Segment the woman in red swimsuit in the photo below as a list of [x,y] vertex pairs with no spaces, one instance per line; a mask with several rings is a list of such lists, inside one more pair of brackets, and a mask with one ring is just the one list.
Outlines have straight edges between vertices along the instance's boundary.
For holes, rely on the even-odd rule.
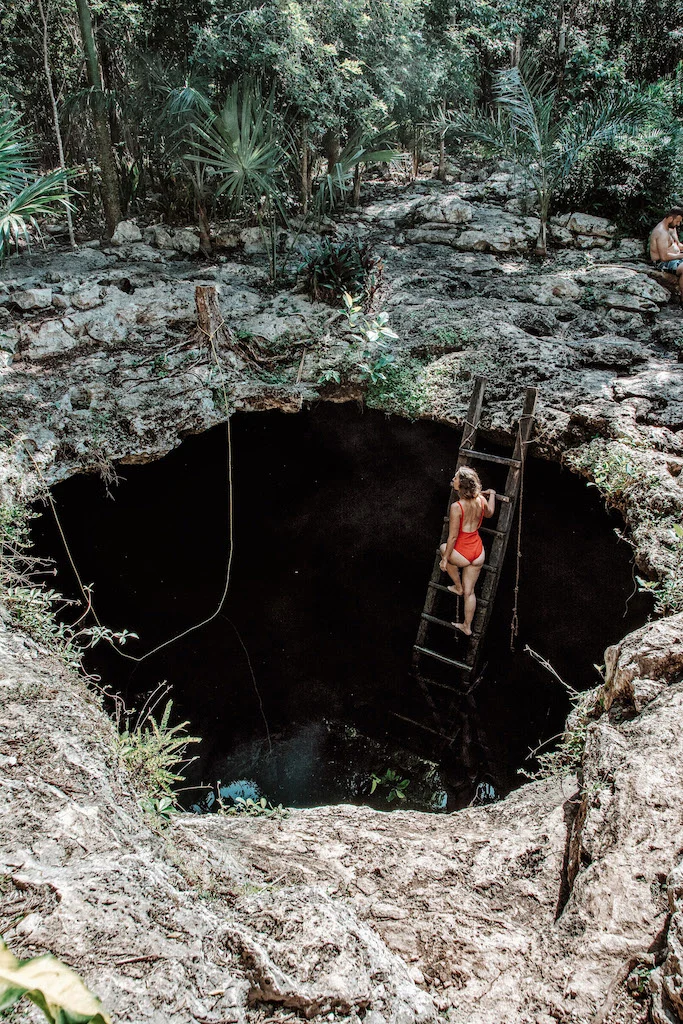
[[[482,491],[478,474],[470,467],[462,467],[452,481],[452,486],[460,495],[460,499],[452,504],[450,509],[448,541],[441,545],[441,570],[448,573],[454,583],[447,589],[458,595],[464,594],[464,622],[452,624],[469,637],[473,633],[471,628],[476,606],[474,587],[485,559],[485,554],[479,531],[483,518],[493,517],[495,510],[495,490]],[[462,569],[462,582],[459,576]]]

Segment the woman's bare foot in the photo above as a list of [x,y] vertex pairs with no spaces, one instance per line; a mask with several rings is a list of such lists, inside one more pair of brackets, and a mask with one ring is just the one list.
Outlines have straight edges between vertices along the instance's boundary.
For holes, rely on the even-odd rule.
[[447,590],[456,595],[462,596],[463,592],[463,588],[461,583],[455,583],[452,585],[447,586]]
[[472,636],[472,630],[463,623],[452,622],[451,624],[457,629],[467,636]]

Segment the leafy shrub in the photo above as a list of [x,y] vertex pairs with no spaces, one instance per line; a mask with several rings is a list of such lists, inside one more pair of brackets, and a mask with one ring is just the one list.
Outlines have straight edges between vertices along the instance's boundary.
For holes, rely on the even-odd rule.
[[383,369],[383,379],[378,382],[370,382],[365,400],[369,407],[378,408],[388,413],[404,416],[412,420],[418,419],[426,410],[428,403],[428,398],[423,373],[423,366],[419,361],[410,359],[397,360]]
[[168,700],[158,723],[153,714],[156,706],[167,692],[166,687],[151,697],[134,722],[135,710],[126,710],[121,700],[117,698],[117,715],[120,732],[118,743],[119,758],[132,774],[135,789],[143,794],[141,805],[143,810],[156,814],[162,819],[167,819],[175,799],[172,786],[185,779],[181,771],[194,760],[185,757],[187,744],[200,742],[199,738],[188,735],[186,729],[188,721],[169,726],[173,702]]
[[324,237],[305,252],[296,273],[303,279],[308,294],[313,300],[322,301],[334,306],[341,305],[345,292],[358,297],[365,306],[369,305],[380,283],[383,267],[382,261],[374,254],[370,245],[353,238],[337,241]]
[[556,199],[556,209],[569,211],[577,209],[614,220],[626,234],[638,236],[646,236],[670,205],[679,199],[683,191],[683,176],[675,142],[669,138],[652,138],[642,137],[604,144],[593,151],[573,169]]
[[124,630],[116,632],[99,625],[76,628],[83,617],[73,626],[59,619],[60,612],[74,603],[44,584],[44,577],[49,568],[49,563],[28,553],[32,545],[30,530],[31,521],[40,517],[24,504],[0,504],[0,595],[13,621],[40,643],[56,654],[71,668],[80,670],[84,652],[102,641],[123,645],[129,639],[137,638],[136,634]]
[[405,792],[410,783],[410,780],[401,776],[398,772],[392,769],[387,769],[382,776],[372,772],[370,779],[370,794],[372,794],[379,788],[386,790],[385,798],[389,804],[395,800],[403,801],[407,798]]

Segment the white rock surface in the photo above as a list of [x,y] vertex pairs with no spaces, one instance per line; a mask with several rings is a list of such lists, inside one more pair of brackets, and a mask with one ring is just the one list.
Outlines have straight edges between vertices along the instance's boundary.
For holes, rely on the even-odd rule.
[[23,324],[21,330],[22,354],[28,360],[39,360],[50,357],[64,355],[79,345],[79,339],[67,332],[59,320],[50,320],[35,326]]
[[52,290],[49,288],[32,288],[15,292],[12,296],[12,301],[18,305],[24,311],[28,311],[36,309],[43,309],[49,307],[52,302]]
[[[683,835],[678,795],[683,782],[683,689],[678,662],[666,664],[663,625],[654,623],[625,640],[611,662],[609,688],[635,694],[641,671],[663,684],[631,720],[601,714],[589,727],[581,791],[571,779],[526,785],[500,803],[441,816],[399,811],[388,814],[351,806],[307,809],[283,819],[180,815],[162,837],[150,830],[135,804],[125,771],[117,764],[112,727],[85,686],[30,641],[0,625],[0,785],[0,865],[5,881],[0,899],[5,939],[18,954],[49,949],[60,957],[78,956],[79,970],[122,1024],[186,1024],[188,1017],[244,1024],[291,1010],[308,1019],[330,1014],[354,1024],[357,1014],[395,1024],[448,1020],[468,1024],[527,1024],[540,1021],[641,1020],[627,982],[633,968],[654,964],[648,950],[659,936],[663,944],[663,966],[649,981],[655,992],[655,1020],[669,1024],[682,999],[680,854]],[[669,641],[683,647],[683,615],[667,624]]]
[[172,237],[172,245],[174,249],[187,255],[194,255],[199,252],[200,244],[198,231],[193,228],[185,228],[175,231]]
[[131,220],[125,220],[118,223],[111,239],[111,244],[115,246],[138,242],[142,240],[142,232],[136,223]]

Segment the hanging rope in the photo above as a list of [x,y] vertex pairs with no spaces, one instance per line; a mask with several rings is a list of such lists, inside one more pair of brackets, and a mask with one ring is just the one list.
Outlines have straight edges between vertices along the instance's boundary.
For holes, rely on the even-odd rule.
[[[520,482],[518,512],[517,537],[516,566],[513,608],[510,630],[510,651],[514,653],[515,649],[515,643],[519,630],[519,623],[518,606],[522,551],[521,546],[524,488],[524,477],[526,453],[526,448],[531,441],[521,442],[520,451]],[[524,415],[520,417],[519,428],[520,436],[522,431],[522,421],[534,418],[528,415]]]
[[[231,575],[234,541],[233,477],[231,430],[228,398],[225,383],[225,376],[215,343],[215,335],[220,331],[225,331],[225,324],[222,318],[215,330],[208,332],[198,323],[198,330],[207,337],[213,357],[219,370],[227,425],[227,463],[229,498],[229,552],[224,584],[219,603],[211,615],[183,630],[139,657],[123,651],[112,643],[112,648],[120,657],[133,662],[140,663],[167,647],[212,622],[221,612],[227,598]],[[32,453],[26,446],[22,438],[0,423],[1,428],[20,444],[30,459],[43,486],[45,497],[50,507],[69,562],[86,605],[85,611],[76,624],[80,622],[90,613],[98,626],[102,629],[107,629],[99,618],[92,599],[92,593],[84,584],[72,554],[53,498],[46,480]]]

